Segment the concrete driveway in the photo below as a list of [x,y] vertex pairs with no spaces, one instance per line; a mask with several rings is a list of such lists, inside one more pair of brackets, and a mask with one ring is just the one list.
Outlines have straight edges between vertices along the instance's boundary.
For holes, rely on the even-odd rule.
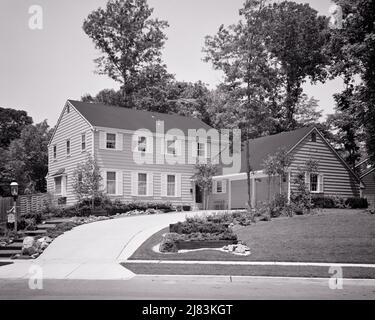
[[11,265],[0,267],[0,278],[15,279],[27,279],[34,275],[36,276],[42,272],[43,279],[89,279],[106,280],[129,279],[135,276],[132,272],[119,265],[119,262],[125,261],[139,246],[153,234],[172,223],[185,220],[187,216],[201,215],[205,212],[183,212],[167,214],[117,218],[83,225],[77,227],[55,239],[37,260],[16,261]]

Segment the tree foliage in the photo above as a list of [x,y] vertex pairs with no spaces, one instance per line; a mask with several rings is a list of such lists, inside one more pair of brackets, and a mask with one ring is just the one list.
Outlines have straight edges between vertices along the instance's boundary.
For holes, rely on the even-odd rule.
[[48,172],[48,145],[52,132],[46,120],[41,123],[24,127],[19,138],[11,141],[8,149],[4,151],[3,156],[0,160],[0,180],[4,183],[8,184],[12,181],[16,181],[20,184],[20,193],[46,192],[46,182],[45,178]]
[[149,91],[171,77],[166,71],[166,67],[162,62],[161,55],[161,51],[165,43],[166,37],[163,31],[169,24],[165,21],[151,18],[153,9],[149,7],[146,0],[109,0],[105,9],[100,8],[92,12],[84,22],[83,29],[88,36],[92,39],[96,47],[104,54],[95,60],[98,73],[107,75],[114,80],[121,83],[121,92],[123,96],[122,104],[127,107],[131,107],[135,98],[134,95],[149,96]]
[[[335,3],[342,8],[343,18],[343,26],[332,31],[332,36],[328,48],[332,60],[332,64],[330,69],[332,77],[341,76],[344,80],[346,86],[343,92],[335,96],[337,103],[337,109],[345,116],[351,115],[354,120],[353,126],[360,130],[363,129],[367,152],[373,161],[375,161],[375,65],[375,2],[370,0],[335,0]],[[348,135],[347,140],[352,139]]]
[[212,185],[213,181],[212,179],[216,174],[218,169],[217,166],[211,163],[197,163],[195,166],[195,172],[193,176],[193,178],[195,182],[203,192],[204,204],[204,209],[208,209],[208,207],[209,195],[212,190]]
[[102,177],[100,172],[100,168],[95,158],[89,155],[85,162],[79,163],[73,173],[72,182],[72,186],[78,199],[78,200],[91,199],[93,210],[94,208],[94,200],[102,194],[101,185]]
[[33,121],[31,117],[27,115],[27,112],[22,110],[17,110],[9,108],[4,108],[0,107],[0,148],[4,149],[8,148],[12,140],[19,138],[22,130],[28,125],[32,124]]

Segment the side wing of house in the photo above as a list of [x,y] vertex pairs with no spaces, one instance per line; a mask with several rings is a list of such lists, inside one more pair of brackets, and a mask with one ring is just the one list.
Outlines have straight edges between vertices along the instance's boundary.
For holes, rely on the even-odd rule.
[[372,170],[365,175],[361,177],[361,179],[365,186],[365,188],[363,191],[363,197],[367,198],[369,203],[370,203],[373,205],[375,205],[375,169]]
[[72,179],[73,173],[78,163],[83,162],[87,159],[87,155],[93,152],[93,136],[91,126],[68,101],[61,114],[54,133],[48,148],[48,162],[47,191],[53,195],[56,201],[59,198],[66,198],[66,204],[74,204],[77,200],[72,187]]
[[330,196],[337,195],[343,197],[360,197],[360,185],[359,181],[354,174],[345,163],[324,139],[318,131],[315,128],[311,133],[304,138],[292,151],[294,160],[291,166],[291,190],[292,192],[296,190],[296,184],[294,180],[299,169],[304,167],[305,162],[310,159],[317,160],[318,162],[318,172],[314,173],[310,176],[306,175],[306,182],[310,185],[310,189],[312,193]]

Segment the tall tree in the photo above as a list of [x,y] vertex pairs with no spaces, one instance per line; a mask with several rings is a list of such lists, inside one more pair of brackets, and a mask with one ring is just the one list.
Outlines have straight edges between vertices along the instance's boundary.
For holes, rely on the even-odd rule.
[[149,7],[146,0],[109,0],[105,9],[100,8],[92,12],[84,22],[83,29],[88,36],[92,39],[96,47],[104,54],[94,61],[97,63],[97,72],[108,76],[121,84],[121,92],[124,98],[124,106],[129,107],[133,107],[134,94],[142,90],[144,91],[155,86],[159,83],[162,83],[171,76],[166,72],[166,67],[162,62],[161,53],[166,37],[163,31],[169,24],[165,21],[151,18],[153,9]]
[[26,189],[30,192],[46,192],[46,184],[45,177],[48,172],[48,144],[52,133],[46,121],[44,121],[38,124],[26,126],[22,131],[19,139],[13,140],[10,145],[6,155],[6,161],[0,173],[0,180],[10,182],[15,179],[19,184],[21,192],[25,192]]
[[344,91],[336,96],[337,106],[338,110],[347,115],[352,115],[356,120],[353,124],[358,129],[363,129],[364,133],[367,152],[373,161],[375,161],[375,49],[375,1],[371,0],[335,0],[335,3],[341,7],[343,21],[342,25],[332,30],[332,34],[330,43],[328,47],[332,58],[332,66],[331,71],[332,77],[340,76],[343,77],[346,87]]
[[[215,36],[206,37],[205,47],[206,61],[210,61],[216,69],[224,71],[224,86],[234,101],[237,101],[236,107],[237,111],[237,123],[243,134],[243,138],[247,139],[254,138],[260,135],[264,132],[264,124],[269,115],[269,109],[267,105],[270,93],[274,87],[273,81],[277,77],[269,62],[269,55],[264,45],[263,31],[264,12],[265,0],[247,0],[240,12],[241,19],[237,24],[227,27],[221,26],[218,32]],[[247,183],[249,213],[252,215],[251,190],[251,168],[249,144],[247,142],[244,147],[246,151]]]
[[33,121],[31,117],[28,116],[26,111],[20,110],[16,110],[9,108],[4,108],[0,107],[0,148],[7,149],[9,146],[12,140],[17,139],[20,137],[21,132],[25,126],[32,124]]
[[328,57],[325,53],[324,49],[328,39],[328,21],[326,17],[318,15],[317,11],[313,9],[307,4],[299,4],[289,1],[282,1],[284,2],[270,4],[264,10],[265,16],[263,25],[266,47],[276,59],[275,65],[278,70],[281,81],[283,96],[283,115],[284,121],[283,130],[288,129],[295,129],[297,126],[297,121],[295,117],[297,107],[303,92],[302,85],[308,77],[313,82],[322,81],[327,77],[326,67],[329,61]]

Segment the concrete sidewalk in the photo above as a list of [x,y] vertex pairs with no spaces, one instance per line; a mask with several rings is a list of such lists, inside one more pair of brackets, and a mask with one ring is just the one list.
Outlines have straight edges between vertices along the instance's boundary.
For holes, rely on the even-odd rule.
[[119,262],[127,260],[141,244],[153,234],[172,223],[185,220],[187,216],[202,215],[206,212],[181,212],[167,214],[127,217],[106,220],[79,226],[55,239],[38,259],[22,261],[15,259],[13,264],[0,267],[0,278],[13,279],[22,279],[29,278],[36,270],[31,267],[36,266],[41,267],[44,279],[81,279],[112,280],[129,279],[134,277],[134,273],[121,266]]

